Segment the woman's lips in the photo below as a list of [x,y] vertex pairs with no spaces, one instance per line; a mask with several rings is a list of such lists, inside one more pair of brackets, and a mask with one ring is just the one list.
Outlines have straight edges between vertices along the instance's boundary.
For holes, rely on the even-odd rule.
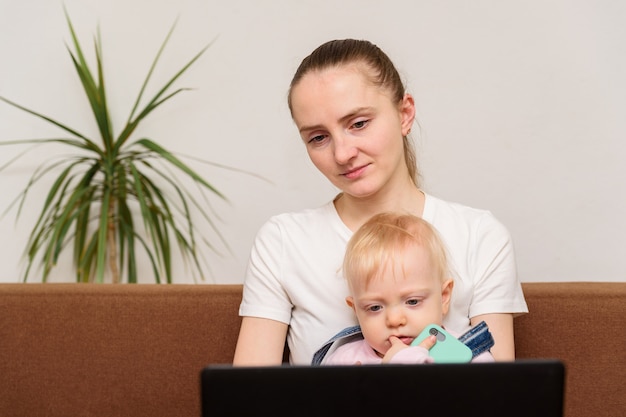
[[369,165],[365,165],[358,167],[348,171],[342,174],[344,176],[349,179],[355,179],[361,176],[367,167]]

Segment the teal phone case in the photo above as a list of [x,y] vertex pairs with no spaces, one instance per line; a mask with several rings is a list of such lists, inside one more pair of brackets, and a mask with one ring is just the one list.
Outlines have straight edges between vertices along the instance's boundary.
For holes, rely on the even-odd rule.
[[418,345],[431,334],[437,336],[437,343],[430,349],[429,354],[433,359],[435,363],[463,363],[470,362],[472,358],[472,352],[470,348],[461,342],[438,325],[432,324],[426,327],[411,344],[412,347]]

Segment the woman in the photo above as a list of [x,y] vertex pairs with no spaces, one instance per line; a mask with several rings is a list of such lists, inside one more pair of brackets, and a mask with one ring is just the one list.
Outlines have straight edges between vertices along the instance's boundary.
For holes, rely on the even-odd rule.
[[334,200],[321,207],[272,217],[259,231],[251,252],[240,312],[243,319],[234,359],[234,365],[273,365],[281,363],[286,339],[290,350],[290,363],[309,364],[314,351],[338,331],[357,323],[353,313],[344,303],[348,290],[340,269],[346,244],[353,233],[372,216],[383,211],[405,212],[424,218],[438,230],[448,249],[455,278],[455,293],[444,326],[460,334],[484,319],[496,342],[491,351],[496,360],[514,359],[513,315],[528,311],[517,276],[513,248],[509,233],[489,212],[443,201],[426,194],[419,188],[414,149],[408,137],[415,118],[414,98],[406,92],[396,69],[386,54],[370,42],[349,39],[326,42],[302,61],[291,83],[288,99],[291,114],[313,164],[341,191]]

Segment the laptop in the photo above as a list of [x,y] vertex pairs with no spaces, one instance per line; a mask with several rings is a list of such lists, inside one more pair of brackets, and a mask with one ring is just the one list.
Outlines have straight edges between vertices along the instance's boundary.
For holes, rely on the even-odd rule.
[[229,365],[210,365],[201,370],[201,404],[203,417],[244,416],[274,416],[278,415],[344,417],[356,415],[370,416],[379,415],[490,417],[563,417],[565,367],[559,360],[543,359],[539,360],[519,360],[510,362],[456,364],[329,366],[306,366],[236,367]]

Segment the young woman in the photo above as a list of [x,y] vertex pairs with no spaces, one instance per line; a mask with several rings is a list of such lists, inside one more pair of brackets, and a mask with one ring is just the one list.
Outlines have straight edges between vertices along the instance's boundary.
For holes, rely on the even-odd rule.
[[352,234],[373,215],[384,211],[406,212],[423,218],[437,229],[447,247],[455,279],[455,295],[443,325],[459,335],[484,319],[496,342],[491,351],[496,360],[514,359],[513,315],[528,311],[517,276],[513,247],[509,233],[489,212],[443,201],[425,193],[419,188],[414,149],[408,137],[415,118],[415,105],[412,96],[406,93],[396,68],[384,52],[368,41],[347,39],[326,42],[302,61],[291,83],[288,101],[292,116],[312,162],[341,192],[330,202],[318,208],[273,216],[259,231],[251,252],[240,311],[243,319],[234,359],[234,365],[268,365],[281,363],[286,339],[290,352],[290,363],[309,364],[313,354],[323,343],[340,330],[356,324],[354,313],[344,303],[348,290],[340,271],[346,245]]

